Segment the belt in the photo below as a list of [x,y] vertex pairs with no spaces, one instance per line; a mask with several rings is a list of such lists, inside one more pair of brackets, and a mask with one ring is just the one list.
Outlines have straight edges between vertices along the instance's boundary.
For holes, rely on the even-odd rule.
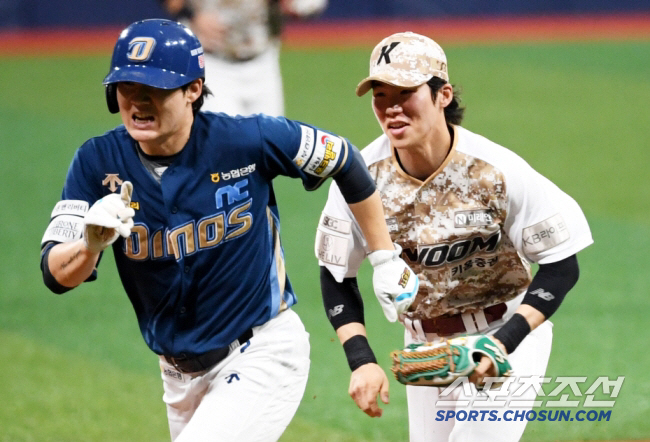
[[[425,333],[434,333],[440,336],[448,336],[460,333],[466,332],[467,328],[463,319],[463,314],[456,314],[454,315],[445,315],[430,319],[425,319],[421,320],[422,328]],[[485,315],[485,319],[488,324],[502,318],[507,310],[507,304],[502,303],[487,307],[481,311]],[[479,330],[481,327],[477,327]]]
[[228,346],[197,355],[182,355],[178,357],[163,355],[164,359],[170,364],[174,366],[179,371],[185,373],[190,373],[202,371],[209,369],[221,361],[229,355],[232,349],[236,348],[253,337],[253,333],[252,329],[248,329],[235,341]]

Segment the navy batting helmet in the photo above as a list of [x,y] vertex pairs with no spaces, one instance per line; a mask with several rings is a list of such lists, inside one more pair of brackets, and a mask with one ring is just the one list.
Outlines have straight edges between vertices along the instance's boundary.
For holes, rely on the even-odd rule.
[[106,98],[110,113],[119,113],[115,84],[119,82],[133,82],[163,89],[176,89],[197,79],[205,77],[203,49],[197,37],[186,27],[179,23],[162,19],[150,19],[133,23],[121,32],[113,51],[110,70],[103,83],[106,87]]

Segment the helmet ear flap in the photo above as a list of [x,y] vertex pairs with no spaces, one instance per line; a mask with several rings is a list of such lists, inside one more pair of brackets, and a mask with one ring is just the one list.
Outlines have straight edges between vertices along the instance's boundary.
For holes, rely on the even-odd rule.
[[119,107],[117,99],[116,83],[112,83],[105,85],[105,92],[107,104],[109,112],[114,114],[119,112]]

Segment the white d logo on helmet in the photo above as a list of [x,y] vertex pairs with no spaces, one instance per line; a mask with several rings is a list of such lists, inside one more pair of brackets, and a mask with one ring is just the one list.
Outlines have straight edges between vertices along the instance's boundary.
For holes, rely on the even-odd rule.
[[155,39],[151,37],[134,37],[129,43],[129,49],[127,54],[127,58],[133,61],[142,62],[148,60],[151,56],[156,43]]

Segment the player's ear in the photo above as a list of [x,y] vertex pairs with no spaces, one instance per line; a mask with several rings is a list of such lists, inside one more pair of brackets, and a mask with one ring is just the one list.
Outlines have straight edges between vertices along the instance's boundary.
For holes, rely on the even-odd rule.
[[194,103],[202,94],[203,86],[203,78],[197,78],[187,85],[185,92],[188,99],[190,103]]
[[438,92],[438,96],[442,107],[443,108],[447,107],[452,101],[454,96],[453,87],[450,83],[445,83]]

